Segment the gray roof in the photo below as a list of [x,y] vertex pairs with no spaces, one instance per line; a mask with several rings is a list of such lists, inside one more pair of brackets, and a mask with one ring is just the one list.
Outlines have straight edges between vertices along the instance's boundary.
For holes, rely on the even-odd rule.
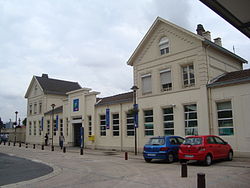
[[127,92],[129,93],[124,93],[108,97],[102,98],[96,103],[96,106],[108,105],[117,104],[132,102],[133,102],[133,92]]
[[48,78],[48,75],[44,74],[41,76],[43,77],[35,76],[36,79],[39,83],[43,90],[44,94],[51,94],[62,95],[66,95],[66,93],[74,90],[81,89],[81,86],[76,82],[67,81],[55,79]]
[[[63,106],[60,106],[54,109],[54,114],[58,114],[63,112]],[[52,114],[52,110],[49,111],[44,114],[45,115],[51,115]]]

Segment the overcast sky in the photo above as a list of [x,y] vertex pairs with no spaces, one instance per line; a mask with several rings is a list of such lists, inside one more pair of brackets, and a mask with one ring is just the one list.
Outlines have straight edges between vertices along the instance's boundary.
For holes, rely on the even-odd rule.
[[[0,112],[0,116],[4,122],[9,121],[9,119],[15,120],[15,111],[19,111],[18,118],[23,119],[26,115],[26,108],[27,102],[24,96],[31,80],[33,75],[41,76],[45,72],[52,78],[74,81],[78,82],[82,87],[88,87],[100,92],[102,97],[121,93],[129,91],[133,84],[132,73],[132,68],[126,64],[127,61],[158,15],[159,16],[184,28],[190,31],[195,32],[197,24],[202,23],[205,29],[211,32],[212,38],[221,37],[222,41],[224,47],[232,51],[234,45],[236,53],[248,61],[250,61],[250,40],[199,1],[195,0],[101,0],[0,0]],[[250,65],[245,65],[244,68],[250,68]]]

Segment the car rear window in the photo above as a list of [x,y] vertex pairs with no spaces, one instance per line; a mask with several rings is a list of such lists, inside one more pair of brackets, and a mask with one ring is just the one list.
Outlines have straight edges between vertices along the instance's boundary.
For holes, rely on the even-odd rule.
[[183,143],[185,145],[198,145],[202,144],[202,138],[200,137],[189,137],[191,138],[186,138]]
[[148,142],[147,144],[150,145],[164,145],[165,144],[165,140],[162,138],[151,138]]

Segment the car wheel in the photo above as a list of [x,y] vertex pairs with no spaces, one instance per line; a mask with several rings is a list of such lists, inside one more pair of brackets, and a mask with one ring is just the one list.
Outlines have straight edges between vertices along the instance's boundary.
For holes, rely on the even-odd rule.
[[232,161],[233,159],[233,152],[231,151],[229,151],[227,159],[228,161]]
[[211,155],[208,155],[205,157],[205,161],[204,162],[206,166],[210,166],[212,163],[212,159]]
[[152,159],[146,158],[145,157],[145,161],[148,163],[152,161]]
[[167,162],[171,163],[174,162],[174,157],[173,153],[169,153],[167,156]]

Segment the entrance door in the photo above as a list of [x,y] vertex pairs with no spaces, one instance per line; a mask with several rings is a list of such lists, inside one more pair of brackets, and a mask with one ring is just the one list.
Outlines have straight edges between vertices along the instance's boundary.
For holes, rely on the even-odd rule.
[[81,123],[72,124],[74,125],[74,146],[80,146],[81,144],[81,139],[80,130],[82,126],[82,124]]

